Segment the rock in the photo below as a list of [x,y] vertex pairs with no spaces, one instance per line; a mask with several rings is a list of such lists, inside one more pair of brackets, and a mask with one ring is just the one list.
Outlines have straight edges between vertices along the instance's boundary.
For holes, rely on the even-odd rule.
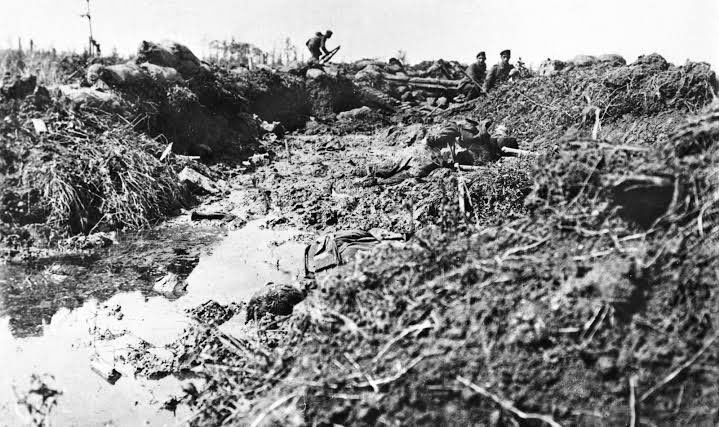
[[444,97],[439,97],[436,101],[436,105],[437,107],[445,109],[446,108],[449,106],[449,102],[448,98]]
[[570,62],[574,65],[578,67],[586,67],[594,65],[597,63],[597,59],[595,56],[587,55],[576,55]]
[[617,66],[626,65],[626,61],[621,55],[615,54],[604,54],[597,57],[597,61],[604,63],[610,63]]
[[37,82],[37,78],[33,75],[23,77],[17,76],[6,81],[3,81],[3,85],[0,88],[0,92],[5,98],[12,99],[22,99],[34,92]]
[[566,67],[567,64],[565,62],[558,60],[553,60],[548,58],[539,65],[538,74],[542,76],[552,76],[557,74]]
[[145,62],[156,65],[173,68],[179,72],[185,78],[190,78],[200,74],[204,74],[208,71],[190,49],[183,45],[172,41],[165,41],[158,43],[148,41],[144,41],[139,45],[137,58],[140,63]]
[[264,288],[254,294],[250,300],[247,307],[247,320],[260,320],[266,315],[288,315],[292,313],[293,307],[305,298],[305,294],[297,288],[288,285],[268,283]]
[[185,167],[178,175],[178,179],[190,187],[192,191],[203,193],[215,193],[219,191],[215,183],[211,179],[189,167]]
[[433,97],[427,97],[425,101],[427,105],[432,107],[435,106],[437,98]]
[[260,125],[261,129],[269,133],[275,134],[278,138],[282,138],[285,135],[286,131],[285,127],[283,126],[281,122],[275,121],[271,123],[265,122],[267,121],[263,121]]
[[324,70],[323,70],[316,68],[311,68],[307,70],[306,74],[306,78],[311,79],[316,79],[327,75]]
[[101,109],[107,111],[121,111],[123,108],[123,101],[118,95],[107,92],[103,92],[90,88],[80,88],[67,85],[62,85],[57,88],[58,97],[76,106],[84,106]]
[[341,112],[337,115],[337,119],[341,121],[361,120],[369,117],[373,110],[367,106],[362,106],[364,107],[357,108],[347,111]]

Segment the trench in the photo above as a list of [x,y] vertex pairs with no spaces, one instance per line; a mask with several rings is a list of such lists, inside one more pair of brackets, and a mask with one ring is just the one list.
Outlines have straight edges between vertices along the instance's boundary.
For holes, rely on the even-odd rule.
[[[152,345],[151,350],[162,358],[165,345],[175,340],[192,321],[185,311],[212,299],[222,304],[244,301],[268,282],[289,283],[302,272],[303,245],[299,242],[300,230],[289,228],[278,230],[263,227],[264,219],[250,221],[240,229],[224,232],[216,228],[186,230],[186,226],[172,225],[154,233],[141,233],[125,236],[113,251],[104,253],[99,259],[84,260],[83,274],[71,273],[63,279],[64,299],[79,302],[57,307],[52,314],[42,312],[37,326],[26,328],[18,327],[18,314],[56,303],[57,293],[45,292],[46,298],[16,301],[11,298],[14,289],[42,273],[42,265],[30,270],[25,266],[7,264],[0,267],[0,361],[5,373],[0,379],[0,419],[12,426],[28,422],[17,404],[16,388],[20,392],[27,387],[32,374],[51,374],[62,393],[51,415],[53,425],[93,426],[102,425],[180,425],[191,416],[189,409],[181,406],[172,411],[162,408],[162,403],[175,396],[180,397],[184,386],[199,379],[169,377],[153,380],[134,375],[134,371],[120,362],[129,349],[142,340]],[[119,262],[134,263],[161,255],[163,248],[203,246],[198,262],[187,278],[187,291],[179,297],[171,298],[152,292],[143,276],[131,277],[126,268],[108,269],[102,264],[110,258],[119,256]],[[113,362],[122,375],[113,385],[91,370],[91,362],[98,359]],[[89,289],[81,283],[99,283],[90,290],[90,297],[83,299]],[[242,319],[233,319],[227,324],[230,328]]]

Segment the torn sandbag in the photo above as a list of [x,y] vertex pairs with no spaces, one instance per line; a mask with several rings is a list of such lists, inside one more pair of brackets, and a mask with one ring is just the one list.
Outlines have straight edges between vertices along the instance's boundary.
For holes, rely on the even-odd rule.
[[305,247],[305,276],[347,263],[360,251],[368,251],[380,243],[387,241],[406,241],[405,235],[375,228],[369,231],[359,230],[349,230],[325,235],[319,238],[314,242]]

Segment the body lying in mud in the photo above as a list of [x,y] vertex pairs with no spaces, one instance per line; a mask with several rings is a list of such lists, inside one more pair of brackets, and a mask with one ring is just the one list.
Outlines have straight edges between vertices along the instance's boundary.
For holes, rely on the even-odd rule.
[[382,183],[397,183],[407,178],[425,178],[433,171],[439,168],[458,168],[462,166],[477,166],[496,161],[504,155],[503,148],[519,148],[516,139],[509,137],[493,137],[489,135],[490,120],[485,120],[480,123],[467,119],[440,125],[434,125],[420,131],[427,136],[422,140],[405,149],[397,155],[397,160],[376,165],[369,165],[355,170],[355,175],[368,177],[357,184],[364,186],[375,184],[377,178],[383,179]]

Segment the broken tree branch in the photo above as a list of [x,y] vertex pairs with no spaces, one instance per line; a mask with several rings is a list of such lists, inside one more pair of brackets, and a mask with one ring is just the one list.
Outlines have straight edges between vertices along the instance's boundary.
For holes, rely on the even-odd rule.
[[514,406],[510,401],[503,399],[484,388],[474,383],[463,377],[458,375],[455,379],[460,383],[485,397],[489,398],[506,410],[512,413],[519,418],[526,420],[539,420],[553,427],[560,427],[562,426],[551,417],[543,414],[529,413],[524,412]]
[[697,353],[684,363],[670,373],[656,385],[646,392],[640,397],[639,402],[642,402],[669,383],[690,366],[696,362],[703,353],[710,348],[719,337],[719,333],[717,333],[703,345],[701,349]]
[[289,395],[283,397],[277,400],[258,416],[250,425],[250,427],[258,427],[263,420],[271,413],[278,408],[288,401],[298,396],[299,395],[298,391]]

